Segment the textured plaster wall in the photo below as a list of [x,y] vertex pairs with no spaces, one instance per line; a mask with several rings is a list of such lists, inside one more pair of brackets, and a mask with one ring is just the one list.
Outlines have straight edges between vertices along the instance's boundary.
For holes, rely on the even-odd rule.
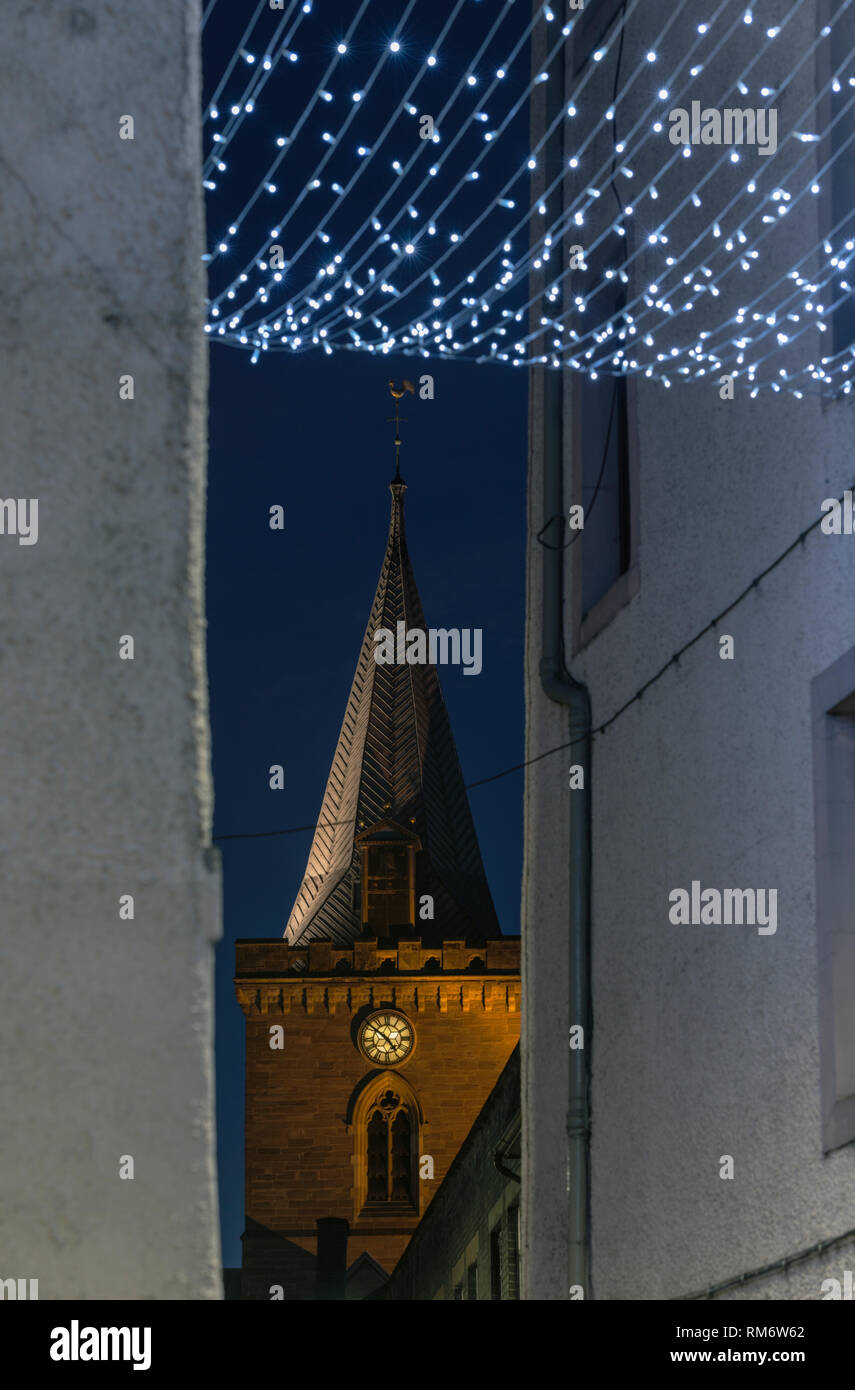
[[[674,1298],[770,1263],[851,1229],[855,1155],[851,1145],[823,1157],[821,1130],[810,681],[855,644],[855,539],[816,531],[717,630],[735,638],[735,661],[718,659],[718,634],[710,632],[596,743],[593,752],[593,988],[592,1295],[599,1299]],[[591,690],[594,725],[607,718],[819,515],[823,498],[840,495],[855,477],[853,403],[764,395],[752,402],[740,382],[733,402],[720,401],[716,380],[639,385],[637,425],[640,462],[640,590],[570,665]],[[526,1108],[528,1297],[565,1297],[563,1096],[566,1092],[567,770],[571,757],[562,753],[529,769],[524,907],[523,1067],[528,1081]],[[779,930],[766,938],[747,926],[671,926],[668,892],[697,878],[703,887],[776,888]],[[539,690],[540,546],[530,541],[528,757],[567,739],[567,721]],[[838,1249],[724,1297],[819,1299],[821,1281],[852,1267],[852,1247]],[[819,199],[793,209],[773,263],[752,273],[751,294],[821,237]],[[775,85],[816,33],[812,5],[791,20],[787,43],[764,66],[764,79]],[[533,384],[530,537],[542,526],[541,379]],[[816,82],[811,61],[779,107],[779,141],[795,126]],[[626,40],[627,72],[658,30],[662,15],[642,14]],[[727,77],[719,66],[692,95],[711,105]],[[644,253],[636,283],[653,280],[662,261]],[[720,1179],[719,1158],[734,1156],[735,1180]],[[704,211],[684,222],[687,239],[703,229]],[[746,277],[729,289],[734,306],[746,297]],[[755,6],[755,25],[771,23],[769,7]],[[651,174],[642,161],[635,163],[637,183]]]
[[[0,1071],[0,1276],[38,1278],[40,1298],[220,1298],[214,1150],[212,945],[220,933],[219,870],[209,842],[212,810],[202,603],[206,356],[200,327],[203,295],[198,133],[198,5],[175,0],[136,4],[48,0],[37,5],[7,4],[0,11],[0,340],[1,496],[39,499],[39,536],[34,546],[0,535],[0,683],[3,783],[0,816],[2,896]],[[119,661],[119,638],[128,633],[135,640],[135,660]],[[135,400],[119,400],[119,375],[135,376]],[[119,920],[121,894],[135,896],[135,920]],[[134,115],[135,140],[119,140],[119,117]],[[119,1180],[120,1156],[134,1157],[135,1180]]]
[[[524,851],[521,904],[521,963],[522,991],[520,1045],[522,1131],[521,1136],[521,1297],[541,1300],[567,1297],[566,1101],[568,1092],[568,1016],[567,863],[569,836],[569,802],[563,789],[567,782],[565,761],[561,755],[532,763],[525,772]],[[526,721],[526,759],[533,759],[568,740],[567,711],[541,693],[543,551],[533,538],[548,518],[543,515],[544,373],[538,369],[530,374],[529,442],[530,458],[527,487],[528,543],[525,652]],[[548,109],[555,105],[550,83],[534,86],[530,127],[535,144],[548,123]],[[532,72],[543,71],[548,51],[546,25],[536,25],[532,38]],[[542,161],[533,177],[533,196],[542,196],[547,180]]]

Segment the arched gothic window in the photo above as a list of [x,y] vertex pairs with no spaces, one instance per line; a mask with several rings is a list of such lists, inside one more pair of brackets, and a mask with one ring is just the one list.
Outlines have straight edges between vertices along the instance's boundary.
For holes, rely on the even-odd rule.
[[390,1071],[364,1080],[352,1098],[348,1110],[348,1121],[355,1143],[354,1218],[364,1215],[382,1216],[384,1212],[391,1216],[421,1212],[421,1195],[418,1175],[420,1132],[423,1118],[418,1099],[404,1077]]
[[404,1099],[391,1088],[384,1091],[375,1101],[369,1113],[366,1130],[367,1187],[366,1194],[367,1203],[403,1202],[415,1205],[413,1198],[413,1137],[409,1107]]

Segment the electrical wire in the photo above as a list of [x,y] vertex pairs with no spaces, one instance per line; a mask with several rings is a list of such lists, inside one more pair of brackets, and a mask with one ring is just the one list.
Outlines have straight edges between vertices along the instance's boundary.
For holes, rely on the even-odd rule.
[[[688,640],[650,677],[606,719],[591,729],[590,737],[592,742],[603,735],[680,661],[682,657],[736,608],[798,547],[819,527],[827,514],[823,512],[743,588],[739,594]],[[507,767],[496,773],[465,784],[466,791],[489,784],[585,742],[586,735],[553,747],[533,757]],[[264,832],[247,832],[212,836],[213,840],[253,839],[280,836],[355,823],[355,817],[344,821],[331,822],[327,821]],[[843,506],[845,493],[836,499]],[[855,479],[847,491],[855,492]]]
[[792,1265],[803,1262],[838,1247],[855,1238],[855,1228],[851,1228],[838,1236],[817,1242],[812,1246],[768,1264],[744,1272],[740,1275],[710,1286],[703,1291],[674,1296],[674,1301],[694,1301],[712,1298],[717,1294],[733,1288],[740,1287],[749,1282],[779,1271],[785,1271]]

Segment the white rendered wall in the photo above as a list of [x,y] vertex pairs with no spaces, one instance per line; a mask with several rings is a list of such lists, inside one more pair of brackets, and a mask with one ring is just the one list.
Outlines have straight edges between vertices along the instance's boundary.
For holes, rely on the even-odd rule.
[[[40,500],[37,544],[0,534],[0,699],[2,703],[0,1077],[0,1277],[38,1278],[40,1298],[221,1298],[215,1178],[212,951],[220,930],[219,870],[209,842],[212,810],[202,594],[207,365],[202,333],[202,211],[200,194],[198,4],[174,0],[140,4],[54,0],[0,9],[0,355],[0,416],[3,426],[0,496]],[[119,376],[134,375],[134,400],[119,400]],[[134,921],[118,919],[122,894],[135,897]],[[134,115],[135,140],[118,138],[122,115]],[[134,660],[119,660],[119,638],[134,636]],[[123,1155],[134,1158],[134,1180],[118,1177]]]
[[[593,753],[593,987],[592,1296],[601,1299],[667,1299],[702,1290],[852,1229],[855,1145],[823,1156],[820,1102],[811,681],[855,645],[855,538],[816,532],[597,741]],[[763,395],[753,402],[740,382],[733,401],[721,401],[716,380],[639,385],[637,424],[640,465],[640,591],[569,665],[591,691],[594,725],[607,718],[819,516],[824,498],[840,495],[855,479],[853,403]],[[560,753],[529,768],[524,906],[525,1133],[528,1297],[567,1297],[564,1223],[563,1108],[566,1083],[567,790],[569,757]],[[529,758],[567,739],[566,716],[541,693],[539,678],[541,547],[532,539],[542,523],[541,379],[534,374],[530,495],[528,741]],[[669,921],[669,892],[696,879],[705,887],[778,889],[778,930],[768,937],[747,926],[673,926]],[[818,1299],[822,1281],[853,1267],[855,1242],[725,1297]],[[754,275],[753,294],[822,236],[818,199],[794,209],[774,264]],[[766,72],[773,86],[816,33],[813,6],[807,4]],[[804,105],[816,78],[811,62],[779,109],[779,141]],[[664,18],[642,9],[625,49],[628,72]],[[636,283],[655,278],[661,260],[644,255]],[[735,661],[718,658],[720,633],[735,637]],[[703,228],[704,209],[682,223],[690,236]],[[734,1180],[719,1177],[721,1155],[734,1158]],[[696,95],[710,105],[720,69]],[[754,6],[756,24],[771,22],[766,7]],[[640,186],[652,169],[634,165]]]

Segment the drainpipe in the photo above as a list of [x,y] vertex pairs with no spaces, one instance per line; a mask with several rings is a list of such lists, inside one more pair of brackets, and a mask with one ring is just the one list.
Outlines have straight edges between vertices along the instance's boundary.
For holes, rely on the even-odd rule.
[[[569,947],[569,1025],[582,1025],[584,1047],[569,1049],[569,1091],[567,1101],[568,1280],[571,1299],[589,1296],[589,1184],[591,1001],[590,978],[590,745],[591,715],[588,689],[573,678],[566,668],[563,631],[564,559],[567,532],[563,491],[563,371],[543,367],[543,524],[556,517],[543,533],[542,650],[539,675],[545,696],[567,708],[569,717],[569,763],[582,766],[583,787],[570,791],[568,864],[569,880],[568,925]],[[562,44],[551,72],[546,95],[548,125],[565,102],[564,48]],[[563,125],[560,121],[545,150],[546,185],[564,168]],[[564,238],[558,246],[559,263],[564,264]],[[556,196],[564,196],[561,183]]]
[[[541,685],[548,698],[566,707],[569,715],[570,762],[582,767],[583,786],[569,792],[569,891],[568,914],[569,958],[569,1024],[583,1026],[584,1047],[569,1049],[569,1089],[567,1105],[567,1169],[569,1284],[575,1297],[588,1296],[589,1264],[589,1189],[591,1001],[590,996],[590,736],[591,724],[590,701],[587,688],[572,677],[565,667],[563,632],[563,549],[549,547],[564,544],[565,527],[552,524],[544,535],[550,542],[543,546],[543,587]],[[543,407],[543,516],[564,518],[563,484],[562,372],[545,368]]]

